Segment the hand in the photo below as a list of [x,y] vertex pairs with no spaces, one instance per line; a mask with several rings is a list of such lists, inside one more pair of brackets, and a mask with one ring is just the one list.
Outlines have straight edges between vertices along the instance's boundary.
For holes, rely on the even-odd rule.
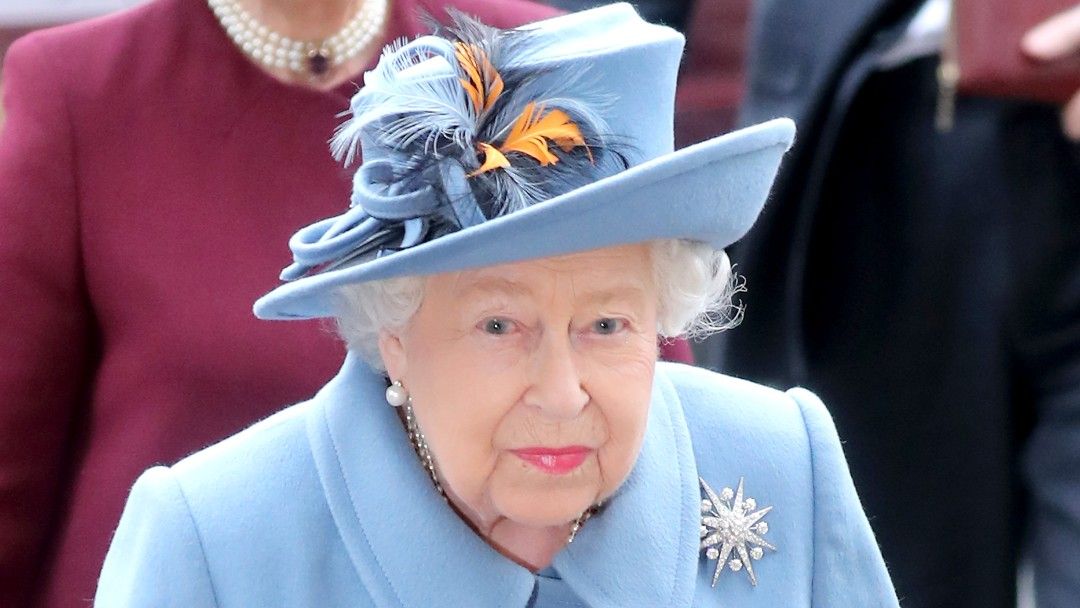
[[[1021,43],[1024,52],[1033,58],[1042,61],[1051,61],[1065,58],[1080,53],[1080,3],[1078,5],[1051,18],[1028,31]],[[1062,114],[1062,129],[1070,139],[1080,141],[1080,91],[1078,91],[1066,105]]]

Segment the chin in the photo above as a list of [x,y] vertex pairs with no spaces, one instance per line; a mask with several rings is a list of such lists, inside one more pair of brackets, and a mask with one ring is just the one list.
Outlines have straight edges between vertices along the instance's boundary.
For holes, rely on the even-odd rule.
[[596,501],[599,489],[595,484],[534,484],[512,483],[492,488],[491,499],[497,512],[504,517],[519,524],[534,527],[547,527],[565,525],[578,517]]

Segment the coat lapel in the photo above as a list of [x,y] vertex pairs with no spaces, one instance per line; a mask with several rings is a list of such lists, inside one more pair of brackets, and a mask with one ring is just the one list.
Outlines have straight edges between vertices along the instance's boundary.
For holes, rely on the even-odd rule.
[[498,554],[473,533],[445,503],[426,476],[393,409],[384,402],[385,381],[350,352],[340,374],[317,395],[308,419],[309,439],[330,509],[357,573],[378,607],[429,608],[433,606],[526,606],[536,580],[530,572]]

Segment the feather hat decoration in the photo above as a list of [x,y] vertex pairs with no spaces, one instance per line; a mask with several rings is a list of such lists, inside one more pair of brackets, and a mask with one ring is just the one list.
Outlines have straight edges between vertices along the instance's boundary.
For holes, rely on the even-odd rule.
[[[603,105],[602,97],[590,92],[587,65],[555,74],[517,61],[531,47],[528,30],[499,30],[450,8],[451,24],[413,42],[399,41],[386,48],[376,68],[365,75],[364,88],[352,99],[350,119],[341,126],[331,143],[332,152],[347,164],[353,162],[360,146],[365,160],[354,181],[353,215],[331,226],[330,235],[352,232],[360,225],[365,227],[348,252],[337,248],[309,263],[299,260],[282,274],[288,280],[332,269],[364,257],[397,251],[548,199],[628,167],[623,147],[611,136],[597,107]],[[424,206],[410,205],[421,192]]]
[[256,302],[255,313],[262,318],[309,318],[335,315],[337,288],[348,283],[444,272],[662,238],[695,239],[724,248],[748,230],[763,203],[781,158],[794,136],[790,120],[775,121],[674,152],[673,142],[674,92],[684,39],[676,30],[643,21],[629,4],[611,4],[510,30],[495,29],[457,12],[432,35],[390,44],[351,102],[351,116],[332,138],[332,151],[348,165],[360,151],[364,160],[355,173],[349,210],[301,229],[289,240],[294,262],[281,273],[285,283]]

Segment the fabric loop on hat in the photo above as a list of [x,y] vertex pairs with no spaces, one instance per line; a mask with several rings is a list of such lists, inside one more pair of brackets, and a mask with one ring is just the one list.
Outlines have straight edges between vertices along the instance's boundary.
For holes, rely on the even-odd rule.
[[429,215],[437,211],[440,203],[437,193],[431,185],[424,185],[411,191],[400,192],[405,187],[399,176],[395,175],[393,168],[394,163],[387,159],[367,160],[355,174],[351,201],[354,208],[361,207],[370,216],[389,221],[400,221]]
[[[357,172],[354,181],[353,206],[344,214],[318,222],[298,231],[289,241],[295,262],[282,271],[281,280],[292,281],[316,272],[322,272],[339,267],[366,254],[410,248],[423,242],[429,233],[430,219],[449,203],[443,214],[451,217],[459,228],[465,228],[487,221],[471,191],[464,169],[454,159],[446,159],[425,172],[430,183],[417,187],[406,183],[393,172],[393,163],[386,158],[366,162]],[[416,184],[424,181],[413,179]]]
[[371,215],[361,208],[351,208],[345,213],[327,220],[330,224],[326,230],[314,240],[306,240],[301,242],[301,245],[308,243],[314,243],[318,241],[326,241],[332,239],[348,232],[360,225],[369,221]]
[[[316,270],[322,272],[334,267],[339,267],[346,261],[352,260],[364,254],[384,247],[392,243],[396,235],[401,235],[401,230],[374,218],[367,217],[364,221],[335,236],[324,235],[311,242],[295,240],[289,244],[293,251],[294,263],[281,272],[282,280],[291,281],[304,277]],[[332,218],[319,224],[331,227],[342,218]]]
[[297,232],[290,240],[290,247],[293,253],[294,263],[281,274],[293,276],[298,272],[303,275],[307,270],[345,256],[357,249],[360,244],[367,242],[384,228],[383,223],[377,219],[366,216],[360,209],[354,209],[341,216],[321,221]]
[[403,225],[404,229],[404,234],[401,241],[401,248],[407,248],[412,247],[422,242],[426,235],[428,226],[426,221],[421,218],[415,218],[406,221]]

